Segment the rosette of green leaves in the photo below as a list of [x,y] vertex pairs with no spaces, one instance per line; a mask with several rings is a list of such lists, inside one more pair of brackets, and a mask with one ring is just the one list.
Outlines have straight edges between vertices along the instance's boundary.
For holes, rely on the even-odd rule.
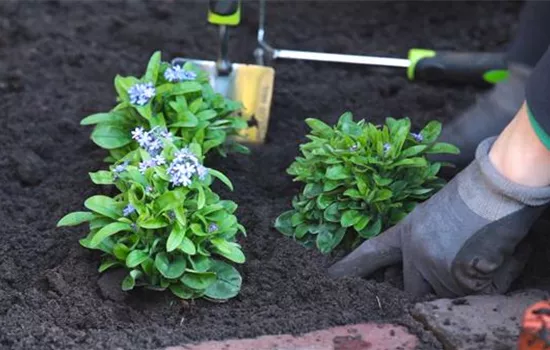
[[[242,278],[236,269],[225,261],[241,264],[245,262],[245,257],[236,239],[237,233],[247,234],[234,213],[238,206],[230,200],[223,200],[209,188],[215,177],[219,179],[232,189],[232,184],[223,174],[213,169],[209,169],[209,174],[202,180],[195,178],[189,186],[171,187],[166,165],[152,167],[141,173],[136,165],[140,161],[147,160],[147,152],[139,148],[140,152],[134,152],[125,161],[130,161],[123,171],[114,171],[114,166],[108,171],[99,171],[89,174],[93,182],[102,185],[114,185],[120,192],[117,196],[95,195],[83,202],[88,211],[73,212],[65,216],[58,222],[58,226],[72,226],[88,223],[89,234],[79,241],[83,247],[103,252],[99,272],[118,267],[127,269],[128,274],[122,283],[122,289],[127,291],[139,286],[157,290],[167,289],[180,298],[187,299],[203,297],[213,299],[228,299],[238,295],[241,286]],[[164,141],[169,144],[164,148],[163,155],[169,164],[177,148],[168,141]],[[200,144],[193,144],[189,147],[197,157],[201,158]],[[124,211],[130,204],[135,211],[124,216]]]
[[411,121],[407,118],[399,119],[387,118],[384,126],[376,126],[363,120],[355,122],[350,112],[341,116],[336,126],[332,127],[315,118],[305,120],[312,131],[307,137],[310,141],[300,146],[302,156],[296,158],[287,171],[297,181],[305,183],[303,191],[292,199],[293,209],[283,213],[276,219],[275,226],[282,234],[292,237],[307,246],[316,246],[322,253],[329,253],[343,242],[349,248],[377,235],[399,221],[414,209],[416,204],[427,199],[446,183],[437,175],[443,163],[429,161],[425,155],[439,153],[458,153],[458,149],[453,145],[436,141],[441,131],[441,123],[432,120],[417,134],[411,133]]
[[[231,100],[214,91],[209,82],[208,74],[198,69],[190,63],[185,64],[184,69],[196,73],[195,80],[175,82],[166,81],[163,73],[172,66],[168,63],[161,61],[161,52],[155,52],[149,60],[145,74],[141,78],[116,75],[114,82],[118,103],[110,112],[92,114],[81,121],[81,125],[94,125],[91,137],[94,143],[110,152],[110,156],[104,160],[112,163],[122,158],[130,151],[137,148],[137,144],[130,138],[130,131],[139,126],[148,130],[158,127],[169,130],[173,134],[182,138],[188,143],[199,143],[205,153],[213,150],[225,157],[228,152],[248,153],[248,148],[236,142],[234,136],[247,127],[247,122],[237,115],[243,105],[239,102]],[[146,104],[142,106],[132,105],[128,90],[137,83],[153,83],[156,92],[154,97]]]

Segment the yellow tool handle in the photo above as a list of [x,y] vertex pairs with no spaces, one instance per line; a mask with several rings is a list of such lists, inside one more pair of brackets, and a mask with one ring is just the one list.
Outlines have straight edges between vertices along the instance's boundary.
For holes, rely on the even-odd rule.
[[219,25],[224,25],[235,26],[240,23],[241,15],[241,0],[209,0],[208,23]]

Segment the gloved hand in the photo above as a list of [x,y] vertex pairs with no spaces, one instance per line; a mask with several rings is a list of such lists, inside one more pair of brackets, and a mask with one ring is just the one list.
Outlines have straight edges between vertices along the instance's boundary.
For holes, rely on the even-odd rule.
[[343,259],[330,267],[329,274],[334,277],[353,276],[367,276],[380,268],[403,261],[405,290],[417,296],[433,292],[442,297],[455,297],[473,294],[504,293],[522,271],[531,250],[523,240],[533,223],[540,215],[550,200],[550,187],[528,187],[513,183],[498,172],[489,159],[489,151],[496,138],[489,138],[480,143],[475,154],[475,160],[430,199],[420,204],[400,223],[376,237],[366,241]]
[[499,83],[488,92],[478,98],[475,104],[470,107],[447,124],[444,124],[439,141],[453,144],[460,149],[460,155],[445,154],[429,156],[430,160],[444,162],[450,162],[456,165],[456,169],[448,168],[442,169],[445,177],[451,177],[468,165],[474,159],[474,155],[477,145],[483,140],[494,135],[498,135],[513,118],[520,108],[525,98],[525,85],[532,69],[524,65],[510,63],[509,68],[509,76],[507,80]]

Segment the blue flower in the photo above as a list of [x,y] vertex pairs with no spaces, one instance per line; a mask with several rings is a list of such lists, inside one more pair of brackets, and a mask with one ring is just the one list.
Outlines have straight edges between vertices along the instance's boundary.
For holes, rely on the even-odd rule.
[[128,91],[131,103],[138,106],[144,106],[154,97],[156,93],[156,89],[152,83],[137,83],[132,86]]
[[157,157],[162,151],[164,146],[162,141],[157,134],[161,134],[157,131],[153,130],[149,131],[145,131],[142,127],[137,127],[132,133],[132,138],[137,141],[139,145],[149,153],[153,157]]
[[419,132],[418,134],[416,133],[411,133],[411,135],[417,142],[421,142],[423,141],[423,137]]
[[152,160],[147,160],[139,163],[139,170],[143,175],[147,169],[155,166],[155,162]]
[[389,143],[385,143],[383,146],[384,151],[385,153],[389,151],[391,149],[391,145]]
[[136,209],[135,208],[132,204],[128,204],[123,210],[123,214],[124,216],[128,216],[134,212],[135,212]]
[[175,158],[169,166],[167,172],[171,179],[170,180],[173,186],[189,186],[192,182],[193,175],[197,175],[203,181],[208,173],[208,169],[201,164],[195,155],[187,148],[184,148],[175,152]]
[[121,173],[125,171],[129,163],[129,161],[124,161],[123,163],[116,166],[115,167],[113,170],[114,175],[115,179],[118,178],[118,177]]
[[211,223],[208,228],[208,232],[211,233],[218,230],[218,226],[214,223]]
[[197,75],[195,72],[185,70],[182,66],[176,65],[177,66],[172,66],[166,69],[164,73],[164,75],[165,79],[171,82],[179,82],[196,79]]
[[158,166],[166,164],[166,162],[165,158],[161,155],[156,155],[152,160],[156,166]]

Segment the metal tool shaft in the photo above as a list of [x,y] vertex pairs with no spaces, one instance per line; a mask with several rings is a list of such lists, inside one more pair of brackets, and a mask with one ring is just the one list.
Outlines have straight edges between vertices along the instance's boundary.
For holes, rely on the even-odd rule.
[[338,54],[302,51],[275,49],[272,54],[274,59],[278,58],[303,60],[318,61],[357,64],[396,67],[401,67],[405,68],[409,67],[410,63],[408,59],[391,58],[371,56],[367,56],[343,54]]
[[228,28],[224,25],[219,25],[219,41],[220,39],[219,45],[217,65],[218,75],[223,76],[229,75],[231,72],[231,63],[228,58],[229,34]]
[[256,50],[255,54],[258,64],[264,64],[263,55],[267,52],[271,59],[288,59],[318,61],[356,64],[395,67],[406,68],[410,66],[410,61],[407,59],[370,56],[342,54],[302,51],[295,50],[277,49],[273,48],[265,39],[266,32],[265,27],[266,8],[265,0],[260,0],[259,7],[259,23],[257,35],[257,40],[260,47]]

